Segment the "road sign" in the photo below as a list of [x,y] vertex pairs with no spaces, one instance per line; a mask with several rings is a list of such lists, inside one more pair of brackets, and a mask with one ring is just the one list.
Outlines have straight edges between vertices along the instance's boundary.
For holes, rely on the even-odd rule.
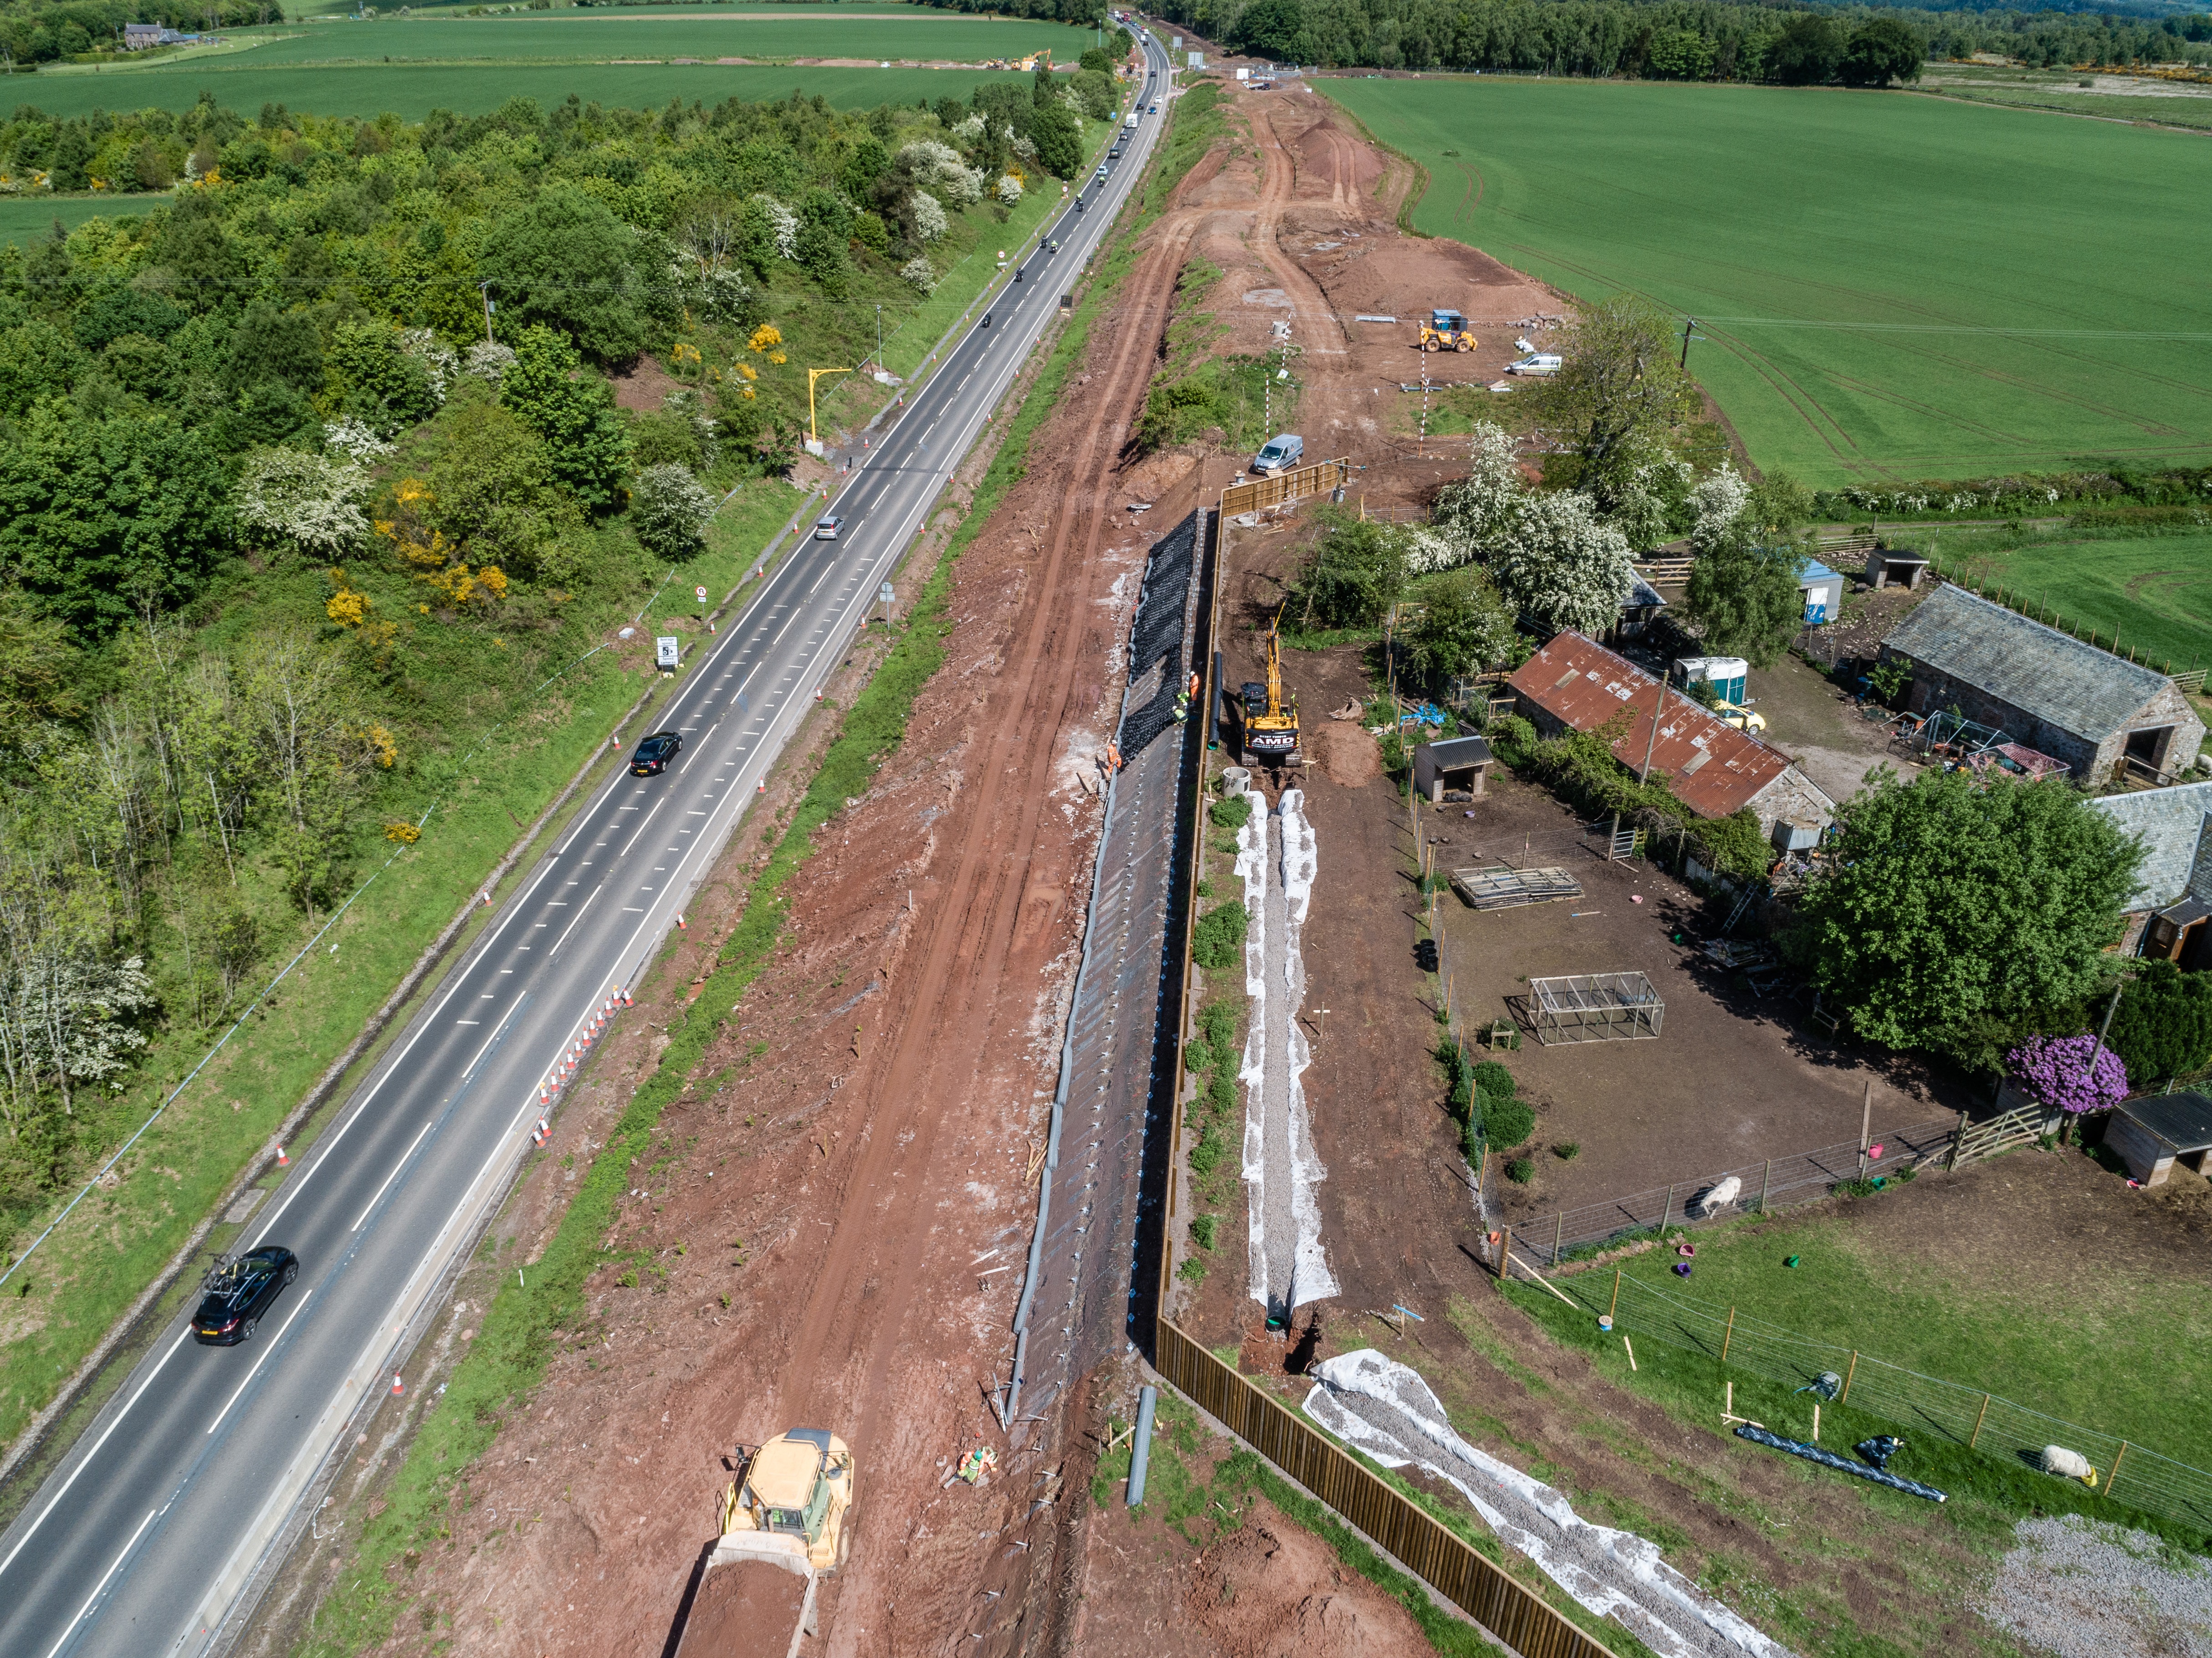
[[672,671],[679,666],[681,640],[676,636],[658,636],[657,641],[657,665],[662,671]]
[[708,591],[704,586],[696,586],[695,589],[695,597],[697,603],[702,609],[708,602]]
[[887,606],[895,602],[895,591],[892,584],[886,580],[879,587],[878,602]]

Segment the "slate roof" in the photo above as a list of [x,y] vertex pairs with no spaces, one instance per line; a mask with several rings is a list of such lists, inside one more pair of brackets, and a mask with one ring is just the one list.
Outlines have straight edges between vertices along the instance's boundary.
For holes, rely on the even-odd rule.
[[[1612,745],[1614,756],[1633,769],[1643,764],[1661,681],[1577,633],[1558,635],[1509,678],[1510,686],[1577,731],[1595,729],[1625,710],[1630,716],[1629,730]],[[1742,809],[1791,766],[1789,757],[1755,737],[1723,723],[1679,691],[1667,688],[1664,714],[1652,754],[1652,770],[1667,774],[1673,793],[1701,816],[1718,819]]]
[[1915,609],[1885,641],[1884,647],[1951,676],[2063,731],[2100,744],[2119,730],[2167,685],[2166,676],[2116,656],[1946,582]]
[[1654,586],[1640,574],[1633,576],[1630,594],[1622,603],[1622,610],[1668,608],[1668,602]]
[[2119,1108],[2120,1114],[2130,1118],[2159,1139],[2179,1156],[2212,1148],[2212,1099],[2194,1091],[2142,1097],[2125,1102]]
[[2212,780],[2099,797],[2087,804],[2112,817],[2125,832],[2141,838],[2148,853],[2138,872],[2138,887],[2126,906],[2131,911],[2160,909],[2190,895],[2191,874],[2203,850],[2207,873],[2197,896],[2212,898],[2212,851],[2204,847],[2208,836],[2212,836]]
[[1487,763],[1492,759],[1492,750],[1486,738],[1480,736],[1464,736],[1417,745],[1416,755],[1427,751],[1439,769],[1457,769]]

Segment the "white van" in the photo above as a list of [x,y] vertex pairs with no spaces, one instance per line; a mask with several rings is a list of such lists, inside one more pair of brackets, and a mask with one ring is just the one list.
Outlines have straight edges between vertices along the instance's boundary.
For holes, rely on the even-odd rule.
[[1564,358],[1559,354],[1538,352],[1528,355],[1508,364],[1506,373],[1515,375],[1542,377],[1553,375],[1561,371]]
[[1303,439],[1299,435],[1285,434],[1272,439],[1256,455],[1253,463],[1253,470],[1262,476],[1270,476],[1297,468],[1301,463],[1303,452]]

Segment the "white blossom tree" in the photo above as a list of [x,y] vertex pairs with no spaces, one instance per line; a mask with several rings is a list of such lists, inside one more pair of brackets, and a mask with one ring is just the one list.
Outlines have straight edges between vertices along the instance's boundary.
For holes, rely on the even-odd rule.
[[933,292],[937,280],[933,269],[927,258],[917,256],[899,269],[899,276],[919,293],[926,296]]
[[1489,570],[1500,595],[1539,639],[1571,629],[1593,638],[1601,637],[1619,619],[1620,608],[1631,592],[1634,575],[1628,542],[1618,529],[1601,521],[1587,496],[1561,491],[1526,495],[1489,556]]
[[245,462],[234,496],[238,516],[251,526],[318,556],[335,555],[357,542],[369,526],[361,503],[371,481],[367,469],[353,460],[282,447],[256,450]]
[[1725,465],[1692,489],[1689,498],[1696,515],[1689,539],[1700,555],[1717,550],[1738,527],[1750,496],[1749,485],[1732,467]]
[[942,238],[949,230],[949,220],[944,205],[928,191],[916,189],[912,195],[912,216],[916,237],[926,243]]
[[495,385],[501,381],[506,372],[517,360],[517,354],[513,349],[495,340],[484,340],[472,345],[462,360],[462,373]]
[[1009,174],[1000,176],[996,187],[997,198],[1004,204],[1010,207],[1018,203],[1023,196],[1024,189],[1021,180]]
[[394,446],[380,436],[374,428],[359,419],[347,417],[325,423],[324,440],[326,446],[347,455],[355,461],[364,464],[392,452]]
[[985,184],[981,170],[966,166],[957,149],[936,141],[922,140],[903,146],[896,159],[920,192],[927,191],[957,206],[969,206],[981,200]]
[[657,556],[674,562],[687,561],[705,549],[705,531],[717,504],[714,498],[681,463],[669,462],[646,468],[632,488],[630,513],[633,528],[641,544]]
[[757,194],[753,199],[760,206],[769,220],[770,238],[778,257],[787,261],[796,261],[800,226],[798,217],[791,210],[767,194]]

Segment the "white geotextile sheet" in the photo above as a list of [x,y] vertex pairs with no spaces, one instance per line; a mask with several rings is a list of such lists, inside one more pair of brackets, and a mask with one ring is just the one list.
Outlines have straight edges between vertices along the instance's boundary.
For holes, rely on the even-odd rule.
[[1317,1382],[1304,1401],[1304,1411],[1323,1427],[1389,1467],[1413,1464],[1455,1486],[1507,1545],[1527,1556],[1594,1615],[1613,1616],[1662,1658],[1794,1658],[1789,1649],[1765,1636],[1665,1563],[1656,1545],[1633,1534],[1582,1520],[1562,1493],[1467,1442],[1451,1429],[1441,1402],[1417,1372],[1371,1348],[1332,1357],[1312,1369]]

